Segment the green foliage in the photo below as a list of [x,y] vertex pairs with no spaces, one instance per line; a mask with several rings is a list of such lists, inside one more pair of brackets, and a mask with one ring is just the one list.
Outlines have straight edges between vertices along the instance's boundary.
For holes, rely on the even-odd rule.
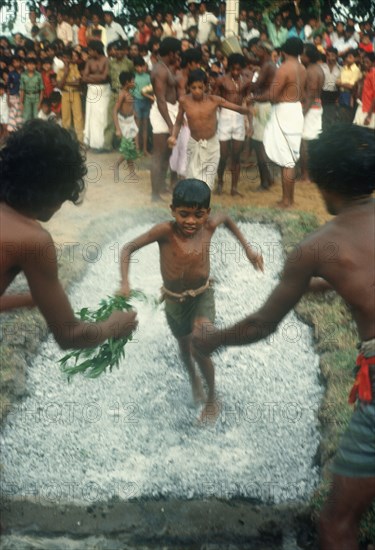
[[130,139],[128,138],[122,137],[119,149],[119,152],[124,156],[125,160],[129,161],[133,161],[137,159],[141,156],[141,153],[137,151],[135,141],[134,139]]
[[[99,346],[94,348],[73,351],[64,356],[59,362],[63,373],[67,375],[69,382],[71,377],[79,373],[83,374],[88,378],[96,378],[108,369],[112,371],[113,366],[119,367],[119,361],[125,357],[125,346],[128,341],[132,340],[132,336],[125,338],[111,338]],[[101,300],[99,308],[95,311],[91,311],[87,308],[82,308],[78,314],[79,318],[83,321],[90,323],[94,323],[106,320],[114,311],[128,311],[132,309],[131,300],[134,298],[141,301],[146,301],[156,303],[155,299],[150,300],[142,291],[132,291],[129,298],[122,296],[114,296]]]

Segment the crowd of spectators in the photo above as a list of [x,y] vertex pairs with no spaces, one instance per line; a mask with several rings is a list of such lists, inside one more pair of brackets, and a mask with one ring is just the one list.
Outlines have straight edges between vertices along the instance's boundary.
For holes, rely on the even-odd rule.
[[[17,129],[24,121],[37,117],[48,120],[54,119],[65,128],[74,128],[78,139],[94,150],[112,150],[116,140],[112,114],[121,86],[119,79],[121,72],[133,71],[135,75],[134,95],[139,107],[136,111],[137,124],[143,123],[143,137],[137,146],[145,152],[152,147],[152,133],[147,121],[153,98],[150,82],[150,73],[157,62],[160,45],[166,37],[174,37],[180,40],[182,53],[191,48],[201,49],[200,67],[206,72],[212,90],[216,78],[227,71],[227,58],[221,47],[225,34],[225,3],[215,4],[214,10],[205,2],[187,0],[186,9],[175,14],[169,11],[152,13],[137,19],[134,28],[130,25],[124,27],[116,21],[113,12],[94,13],[87,10],[79,16],[76,11],[57,11],[42,6],[30,11],[23,31],[9,36],[0,36],[0,94],[1,140]],[[297,37],[317,48],[325,78],[321,96],[323,107],[323,128],[340,119],[350,122],[354,119],[369,126],[374,116],[374,57],[375,35],[371,21],[356,21],[350,17],[345,20],[334,20],[331,14],[324,15],[321,20],[314,16],[303,17],[296,1],[292,10],[288,5],[275,13],[262,13],[253,9],[241,9],[238,18],[238,37],[249,73],[256,80],[259,63],[254,45],[261,41],[272,45],[272,59],[278,67],[282,62],[281,47],[289,37]],[[99,116],[87,108],[90,84],[107,84],[108,88],[108,100],[101,120],[101,128],[92,129],[87,117]],[[355,115],[357,108],[363,116]],[[371,79],[365,79],[371,73]]]

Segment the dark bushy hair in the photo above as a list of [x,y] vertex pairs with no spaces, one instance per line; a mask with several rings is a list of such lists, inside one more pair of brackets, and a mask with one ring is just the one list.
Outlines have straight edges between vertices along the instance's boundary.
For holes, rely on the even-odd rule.
[[53,207],[67,200],[77,204],[85,187],[84,178],[87,172],[84,156],[78,142],[72,137],[70,133],[53,122],[47,122],[39,119],[35,119],[25,123],[23,127],[10,135],[5,145],[0,151],[0,199],[15,209],[23,209],[33,212],[45,207]]
[[328,191],[334,191],[342,195],[350,196],[367,195],[372,193],[375,188],[375,136],[373,130],[355,125],[338,124],[333,126],[322,133],[318,139],[309,142],[309,173],[319,187]]
[[301,39],[300,39],[296,37],[292,37],[287,39],[285,43],[282,46],[281,50],[288,55],[292,56],[297,57],[302,54],[304,48],[304,44]]
[[159,51],[159,55],[162,56],[166,56],[171,53],[176,53],[181,51],[181,42],[177,38],[171,37],[167,37],[161,41]]
[[188,207],[209,208],[210,204],[211,192],[209,186],[204,181],[193,178],[179,181],[175,187],[173,192],[172,205],[174,207],[180,207],[184,206]]
[[308,43],[304,45],[304,53],[306,56],[310,61],[310,62],[314,63],[318,62],[321,58],[320,52],[319,51],[315,45]]
[[236,53],[232,53],[234,54],[229,55],[228,60],[228,70],[236,64],[239,64],[243,69],[246,65],[246,61],[245,58],[242,54]]
[[207,74],[201,69],[195,69],[189,73],[187,85],[188,84],[189,86],[195,82],[202,82],[207,85]]
[[101,41],[97,40],[91,40],[88,44],[88,49],[91,49],[100,55],[104,55],[104,45]]
[[121,85],[124,86],[127,82],[131,82],[135,77],[134,73],[132,72],[126,71],[122,71],[119,76],[119,80]]

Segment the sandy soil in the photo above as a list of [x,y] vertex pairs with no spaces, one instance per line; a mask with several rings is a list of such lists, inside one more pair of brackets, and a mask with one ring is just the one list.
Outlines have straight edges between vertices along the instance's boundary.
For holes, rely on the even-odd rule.
[[[97,155],[88,152],[87,159],[88,174],[87,179],[87,188],[82,205],[78,207],[66,202],[61,209],[46,226],[51,233],[55,242],[60,243],[74,242],[90,222],[97,217],[112,213],[117,213],[123,210],[128,211],[140,207],[148,207],[153,205],[157,208],[167,209],[171,198],[169,194],[164,195],[166,205],[151,203],[150,158],[141,159],[134,174],[130,174],[124,166],[120,169],[119,180],[115,180],[113,167],[117,157],[117,153]],[[253,206],[266,207],[274,207],[277,200],[281,199],[281,190],[280,175],[276,167],[275,185],[267,192],[255,192],[259,184],[259,179],[256,166],[249,168],[242,166],[239,187],[240,192],[244,194],[243,198],[230,196],[230,171],[225,173],[224,194],[219,197],[213,194],[212,199],[212,206],[220,206],[225,208]],[[323,201],[315,185],[307,182],[297,182],[295,190],[295,208],[299,210],[314,213],[322,224],[330,218],[325,209]]]

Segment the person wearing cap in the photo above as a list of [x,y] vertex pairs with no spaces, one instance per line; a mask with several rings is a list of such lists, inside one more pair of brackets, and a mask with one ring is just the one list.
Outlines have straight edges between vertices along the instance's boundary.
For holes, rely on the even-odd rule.
[[128,45],[127,41],[121,40],[116,40],[112,45],[114,56],[109,59],[109,76],[111,88],[111,93],[108,108],[107,121],[104,133],[104,149],[109,151],[113,149],[113,142],[115,134],[115,128],[113,120],[113,110],[118,98],[121,87],[119,79],[121,72],[134,72],[134,67],[133,62],[127,57],[126,52]]
[[187,0],[188,8],[189,12],[188,13],[184,15],[182,23],[182,29],[184,33],[185,37],[188,37],[188,30],[193,26],[197,26],[198,22],[198,19],[197,4],[195,0]]

